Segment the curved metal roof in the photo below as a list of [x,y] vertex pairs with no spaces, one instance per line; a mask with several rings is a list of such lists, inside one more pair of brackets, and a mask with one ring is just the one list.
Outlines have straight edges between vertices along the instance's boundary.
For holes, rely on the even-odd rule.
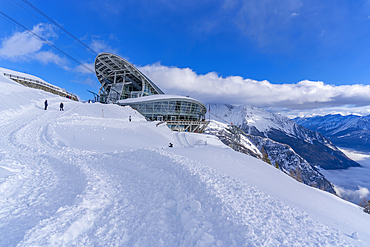
[[176,95],[152,95],[150,96],[142,97],[126,99],[117,101],[117,103],[121,105],[130,104],[134,104],[148,102],[167,101],[177,101],[175,100],[182,101],[193,102],[198,104],[202,106],[205,110],[206,108],[206,106],[201,102],[195,99],[189,97]]
[[158,87],[148,78],[141,72],[130,63],[126,60],[114,54],[104,52],[99,54],[96,58],[94,63],[96,76],[104,89],[109,85],[115,83],[124,83],[128,81],[138,88],[141,88],[141,90],[144,90],[143,84],[149,85],[151,91],[155,94],[164,94],[164,92]]

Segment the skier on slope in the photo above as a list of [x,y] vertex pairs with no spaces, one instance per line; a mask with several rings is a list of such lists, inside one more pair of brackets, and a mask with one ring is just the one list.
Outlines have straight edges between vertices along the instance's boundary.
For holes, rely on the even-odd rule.
[[62,102],[60,104],[60,111],[64,111],[63,106],[64,106]]
[[48,104],[47,100],[45,100],[44,105],[45,106],[44,110],[47,110]]

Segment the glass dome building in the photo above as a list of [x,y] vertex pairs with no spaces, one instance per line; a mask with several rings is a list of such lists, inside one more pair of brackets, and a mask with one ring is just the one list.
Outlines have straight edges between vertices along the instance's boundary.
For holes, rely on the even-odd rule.
[[173,130],[179,131],[202,132],[209,122],[205,120],[206,106],[197,100],[188,97],[173,95],[167,95],[148,78],[130,63],[124,59],[116,55],[109,53],[100,53],[95,60],[95,72],[98,79],[102,86],[99,91],[99,98],[101,103],[113,103],[125,106],[130,106],[139,112],[149,121],[157,121],[166,122],[169,127]]

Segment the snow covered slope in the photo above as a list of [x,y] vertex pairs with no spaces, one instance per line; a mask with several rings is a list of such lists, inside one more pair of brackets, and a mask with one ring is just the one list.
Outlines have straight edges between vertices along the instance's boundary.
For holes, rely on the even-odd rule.
[[236,106],[221,104],[211,104],[210,109],[211,118],[217,121],[236,125],[248,134],[269,138],[275,141],[289,145],[297,153],[314,166],[319,166],[325,169],[342,169],[350,167],[359,167],[360,165],[347,157],[328,139],[321,134],[303,127],[288,118],[278,114],[270,113],[262,109],[246,105]]
[[[147,122],[131,108],[112,105],[90,104],[70,101],[48,93],[21,86],[0,75],[0,246],[294,246],[370,246],[370,215],[364,213],[359,207],[321,190],[312,188],[297,182],[271,166],[257,159],[234,151],[224,145],[215,136],[172,132],[164,125],[156,126],[156,122]],[[43,102],[46,98],[49,103],[48,111],[43,110]],[[58,107],[62,100],[66,110],[62,113]],[[174,143],[174,148],[167,148],[169,142]],[[127,121],[131,114],[132,122]]]
[[212,134],[218,137],[224,144],[229,146],[236,151],[261,159],[275,167],[277,166],[286,174],[307,185],[322,189],[331,193],[336,194],[333,184],[329,181],[316,169],[299,155],[288,145],[273,141],[272,139],[247,134],[239,128],[234,125],[229,125],[223,124],[212,119],[206,130],[206,133]]
[[294,121],[303,126],[314,131],[316,131],[326,136],[334,143],[338,146],[348,148],[355,149],[359,151],[363,151],[367,152],[370,151],[370,115],[366,116],[361,116],[353,115],[343,116],[339,114],[334,115],[318,116],[313,117],[299,118],[295,118]]

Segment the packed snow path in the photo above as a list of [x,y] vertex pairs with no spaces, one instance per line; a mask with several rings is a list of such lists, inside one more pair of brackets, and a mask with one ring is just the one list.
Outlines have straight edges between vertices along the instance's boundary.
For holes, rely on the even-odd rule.
[[[142,148],[122,151],[106,152],[79,149],[68,145],[68,140],[59,134],[75,129],[72,139],[83,129],[95,131],[105,129],[109,126],[118,132],[129,123],[118,120],[81,116],[74,113],[82,106],[76,103],[63,113],[54,109],[45,111],[36,106],[2,122],[0,130],[1,140],[0,166],[10,171],[10,175],[1,179],[0,218],[0,234],[1,246],[75,245],[94,246],[285,246],[323,245],[346,246],[342,234],[312,220],[308,215],[278,201],[252,187],[188,158],[172,153],[170,148]],[[176,136],[184,146],[191,146],[182,132]],[[131,124],[155,126],[154,124],[141,121]]]

